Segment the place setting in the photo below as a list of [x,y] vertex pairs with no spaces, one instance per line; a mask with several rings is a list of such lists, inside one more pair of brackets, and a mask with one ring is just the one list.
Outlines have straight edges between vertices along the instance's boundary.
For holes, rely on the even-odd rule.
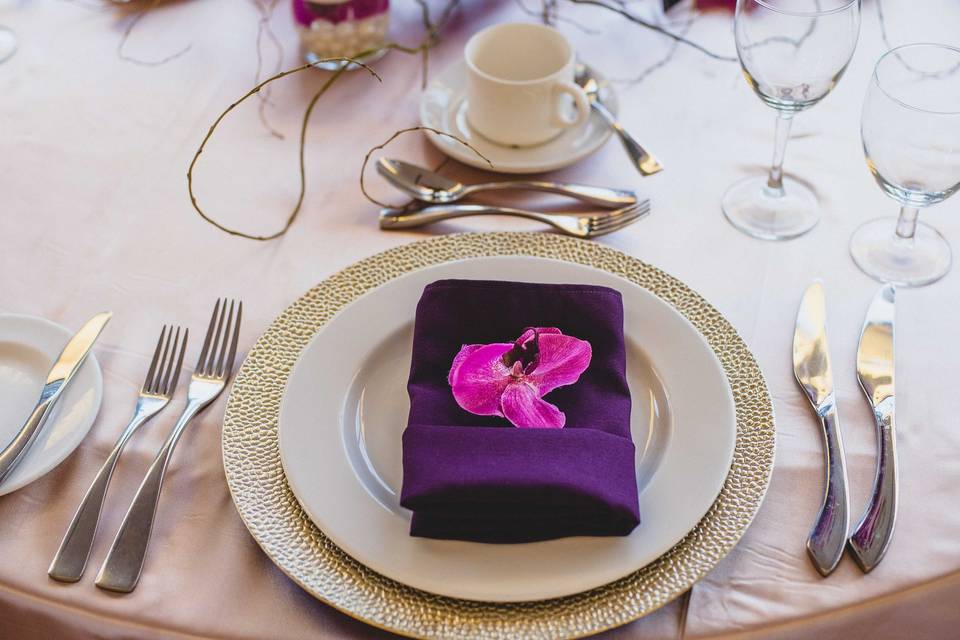
[[[376,161],[378,175],[413,201],[407,207],[381,209],[379,228],[396,231],[466,216],[504,215],[543,221],[561,234],[456,234],[415,242],[360,261],[316,286],[285,311],[255,345],[239,375],[224,419],[223,444],[226,478],[241,517],[260,546],[287,575],[320,600],[375,626],[415,637],[581,637],[634,620],[685,593],[732,549],[758,510],[773,472],[774,408],[756,361],[726,319],[684,284],[636,259],[582,239],[616,231],[646,216],[650,202],[631,189],[519,179],[467,184],[408,161],[385,156]],[[616,130],[617,97],[601,74],[577,59],[568,43],[548,26],[503,23],[482,29],[466,43],[463,60],[441,72],[423,94],[419,118],[434,146],[463,164],[500,173],[544,172],[567,165],[594,151]],[[735,184],[720,201],[732,225],[760,239],[784,240],[803,236],[819,219],[816,195],[782,169],[792,116],[819,103],[842,77],[859,38],[860,3],[840,0],[827,6],[794,10],[762,2],[738,7],[735,28],[739,59],[755,92],[777,112],[776,152],[769,175]],[[823,284],[811,285],[799,309],[793,342],[795,376],[822,424],[824,500],[805,544],[814,570],[829,577],[847,548],[864,573],[876,569],[890,547],[897,513],[898,487],[894,434],[893,339],[895,284],[919,284],[887,276],[864,320],[855,372],[877,421],[876,476],[871,498],[854,526],[827,339]],[[549,192],[598,209],[571,227],[561,223],[565,215],[479,204],[487,191]],[[662,167],[636,143],[624,145],[640,176],[656,174]],[[871,160],[873,88],[864,107],[864,142],[871,171],[884,172]],[[948,64],[917,72],[924,84],[950,79]],[[941,64],[931,45],[915,64]],[[268,462],[262,470],[243,463],[249,455]],[[902,62],[909,46],[886,55]],[[903,142],[884,129],[890,149]],[[885,80],[882,58],[873,83]],[[807,59],[818,47],[830,54]]]
[[[254,346],[237,376],[224,417],[223,448],[227,481],[241,517],[261,547],[288,576],[321,600],[379,627],[418,637],[514,636],[528,634],[549,619],[560,637],[593,633],[643,615],[685,591],[735,544],[760,505],[772,469],[774,438],[773,411],[762,375],[745,345],[719,313],[679,281],[616,250],[551,233],[454,234],[405,245],[362,261],[318,285],[286,310]],[[517,360],[494,380],[481,372],[506,355]],[[482,386],[460,389],[459,376]],[[573,345],[567,356],[550,343]],[[562,385],[543,400],[534,395]]]
[[[640,77],[702,55],[774,111],[773,157],[769,170],[707,194],[693,181],[684,201],[661,185],[684,166],[663,166],[633,127],[639,85],[626,84],[589,46],[618,46],[576,21],[597,3],[571,3],[581,12],[557,14],[560,5],[488,9],[502,19],[448,24],[457,11],[476,17],[477,7],[414,5],[404,17],[423,17],[424,45],[390,39],[399,3],[382,0],[293,0],[281,4],[305,65],[270,77],[262,43],[277,40],[270,3],[257,3],[257,84],[207,127],[186,176],[189,201],[166,216],[134,224],[153,266],[133,265],[113,243],[91,243],[87,259],[119,262],[107,280],[84,280],[52,318],[77,318],[67,304],[111,307],[70,328],[34,315],[0,313],[0,513],[43,494],[57,509],[43,519],[44,570],[7,585],[0,563],[0,613],[23,605],[14,591],[81,615],[61,628],[92,637],[111,629],[131,637],[193,636],[362,637],[373,630],[426,639],[578,639],[636,623],[622,632],[654,637],[852,637],[852,628],[882,640],[912,625],[867,624],[844,611],[895,600],[913,559],[917,494],[923,474],[911,426],[937,410],[898,400],[897,387],[923,389],[915,359],[928,337],[915,331],[912,305],[950,286],[951,237],[918,220],[920,209],[946,202],[960,189],[960,48],[930,41],[891,46],[880,6],[882,50],[858,76],[859,138],[868,174],[901,211],[843,231],[844,252],[811,233],[836,222],[814,176],[798,177],[784,170],[793,119],[811,109],[827,109],[838,83],[852,83],[865,3],[858,0],[763,0],[655,2],[649,15],[627,3],[599,7],[670,44]],[[300,128],[300,196],[282,231],[271,236],[236,232],[205,214],[193,190],[193,168],[221,119],[254,95],[267,137],[280,100],[264,89],[272,80],[304,70],[304,88],[319,84]],[[338,78],[378,78],[401,53],[422,57],[424,86],[395,121],[408,126],[358,158],[360,186],[342,180],[310,201],[304,147],[311,109]],[[357,155],[366,118],[356,94],[323,120],[325,139],[309,152],[334,163]],[[190,566],[188,551],[171,544],[170,477],[174,472],[197,493],[175,524],[192,550],[230,561]],[[214,446],[216,478],[190,473],[204,442],[183,437],[201,419]],[[215,287],[244,294],[218,298],[201,326],[183,322],[186,304]],[[160,432],[129,487],[115,486],[146,433]],[[427,153],[410,158],[386,146],[405,131],[424,136]],[[624,231],[651,220],[653,191],[669,226],[645,226],[642,245]],[[367,193],[364,170],[406,202],[388,205]],[[616,170],[598,172],[580,162],[609,143]],[[698,38],[720,24],[730,28],[730,56]],[[144,279],[164,313],[131,313]],[[461,33],[441,59],[426,63],[445,29]],[[490,231],[458,233],[457,221],[476,216]],[[530,231],[502,230],[501,217],[537,223]],[[143,344],[111,335],[138,323]],[[310,218],[282,241],[304,204]],[[133,355],[138,365],[121,368],[114,353]],[[704,209],[684,212],[677,204],[697,198]],[[682,234],[710,233],[712,245]],[[73,453],[95,436],[100,446]],[[340,133],[343,147],[322,147]],[[23,637],[43,637],[34,624]]]
[[[0,315],[0,370],[4,377],[3,427],[14,427],[0,452],[0,495],[17,490],[51,471],[79,445],[97,418],[104,383],[92,348],[113,316],[112,312],[102,312],[89,319],[75,334],[55,323],[28,316]],[[218,299],[205,334],[197,364],[188,384],[186,405],[143,478],[96,578],[97,587],[128,594],[136,588],[143,568],[167,468],[175,448],[188,423],[224,390],[233,371],[242,316],[242,302]],[[110,481],[125,445],[142,426],[159,414],[176,394],[189,336],[188,329],[164,325],[161,331],[129,422],[120,432],[113,448],[93,479],[64,535],[47,574],[56,581],[73,583],[82,579],[105,505]],[[31,398],[37,403],[29,410],[24,402]],[[40,386],[39,400],[34,392]]]

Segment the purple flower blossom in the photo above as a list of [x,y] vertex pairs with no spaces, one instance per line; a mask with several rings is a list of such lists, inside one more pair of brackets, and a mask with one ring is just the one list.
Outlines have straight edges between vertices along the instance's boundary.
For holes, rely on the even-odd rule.
[[565,335],[558,328],[529,328],[513,343],[501,343],[464,345],[454,359],[448,378],[454,397],[461,408],[476,415],[493,415],[503,417],[519,428],[563,428],[566,415],[557,407],[541,398],[554,389],[575,383],[590,364],[592,350],[589,342]]

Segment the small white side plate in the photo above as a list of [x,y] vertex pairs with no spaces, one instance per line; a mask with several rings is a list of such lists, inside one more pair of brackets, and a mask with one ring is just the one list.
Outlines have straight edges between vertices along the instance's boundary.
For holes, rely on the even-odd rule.
[[[290,375],[280,409],[279,446],[284,471],[292,489],[307,514],[330,539],[364,565],[405,584],[449,597],[488,601],[526,601],[565,596],[611,582],[654,561],[684,537],[713,505],[730,468],[736,435],[735,409],[729,384],[713,351],[693,326],[670,305],[643,288],[607,272],[572,263],[539,258],[513,256],[471,259],[441,264],[406,274],[360,297],[331,319],[306,347]],[[410,512],[398,505],[402,479],[401,438],[410,408],[406,388],[411,356],[415,307],[425,285],[442,278],[494,279],[597,284],[616,288],[623,293],[628,382],[633,402],[631,429],[637,452],[637,474],[642,522],[628,537],[575,537],[525,544],[487,544],[410,537]]]
[[[592,112],[586,123],[566,130],[554,139],[539,145],[527,147],[511,147],[495,143],[472,131],[466,119],[466,63],[461,59],[437,76],[422,95],[420,109],[421,125],[451,134],[469,143],[490,160],[493,168],[470,149],[456,140],[427,131],[427,136],[439,150],[462,163],[482,169],[506,173],[537,173],[555,170],[571,165],[599,149],[610,137],[612,129],[597,113]],[[594,72],[599,83],[603,88],[603,102],[615,115],[618,110],[618,99],[601,74]]]
[[[62,326],[41,318],[10,314],[0,314],[0,449],[6,447],[20,429],[36,404],[50,368],[74,333]],[[55,406],[52,414],[21,462],[0,485],[0,496],[12,492],[40,478],[59,464],[79,445],[95,421],[102,400],[102,375],[95,357],[91,352]]]

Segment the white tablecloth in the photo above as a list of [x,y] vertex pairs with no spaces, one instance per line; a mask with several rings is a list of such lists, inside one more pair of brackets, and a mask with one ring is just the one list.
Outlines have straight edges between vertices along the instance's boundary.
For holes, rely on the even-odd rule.
[[[124,47],[124,55],[153,61],[190,45],[184,55],[157,67],[120,60],[116,51],[130,13],[96,1],[9,0],[0,7],[0,20],[17,31],[21,49],[0,72],[0,311],[40,315],[74,328],[95,311],[112,308],[116,315],[95,351],[104,371],[105,397],[98,421],[81,448],[45,478],[0,500],[0,638],[191,637],[241,638],[366,637],[382,634],[315,601],[283,576],[260,551],[235,514],[223,476],[218,444],[223,398],[191,427],[174,457],[143,579],[130,597],[97,591],[91,580],[139,478],[165,435],[170,420],[159,420],[132,441],[118,469],[86,581],[61,585],[44,575],[71,513],[128,415],[161,322],[181,322],[199,332],[217,295],[244,298],[243,351],[281,310],[319,280],[361,258],[423,235],[381,232],[356,183],[362,155],[395,130],[416,124],[420,74],[417,60],[395,53],[377,64],[383,84],[360,72],[342,80],[319,104],[307,136],[308,191],[302,214],[286,237],[266,244],[230,237],[201,222],[187,199],[185,169],[208,126],[221,110],[254,84],[258,14],[253,3],[224,0],[166,2],[143,19]],[[765,165],[772,151],[773,114],[752,95],[735,63],[714,61],[687,47],[637,85],[620,84],[624,122],[668,167],[655,178],[639,179],[613,140],[594,156],[555,177],[638,189],[654,198],[651,218],[602,241],[677,275],[713,303],[741,333],[764,370],[775,403],[778,431],[776,466],[767,500],[740,545],[693,590],[686,613],[679,602],[608,635],[627,638],[716,637],[949,637],[960,620],[960,511],[955,507],[960,468],[957,321],[960,296],[956,271],[934,286],[898,294],[898,412],[902,482],[900,519],[892,547],[878,570],[864,576],[847,557],[833,576],[823,580],[807,561],[803,541],[819,506],[822,461],[818,428],[791,375],[790,342],[797,303],[804,286],[816,276],[825,280],[834,364],[855,512],[863,507],[872,482],[875,432],[854,375],[855,348],[864,311],[876,287],[847,257],[847,239],[861,221],[896,212],[868,175],[859,142],[859,109],[873,63],[883,50],[874,4],[867,2],[857,55],[833,96],[796,120],[786,169],[812,181],[823,200],[823,220],[810,234],[793,242],[767,243],[741,235],[724,221],[717,203],[728,183]],[[199,200],[218,220],[256,233],[280,227],[296,195],[296,138],[303,107],[324,76],[311,70],[278,83],[266,113],[287,140],[268,135],[252,101],[229,118],[205,151],[196,175]],[[629,78],[663,56],[668,41],[597,9],[562,4],[564,14],[588,28],[560,22],[585,58],[614,77]],[[957,40],[960,8],[951,0],[886,2],[891,40]],[[467,36],[487,23],[527,17],[516,3],[472,1],[464,8],[430,58],[433,70],[455,61]],[[689,37],[727,54],[733,51],[729,13],[704,15],[690,28]],[[959,199],[922,214],[960,248]],[[418,11],[411,1],[395,0],[393,32],[407,43],[418,40]],[[285,1],[272,21],[286,49],[284,68],[298,63],[296,37]],[[433,163],[438,154],[415,133],[390,148],[398,156]],[[533,227],[490,220],[452,225],[434,231]],[[480,173],[454,166],[456,175],[472,180]],[[277,61],[266,46],[266,69]]]

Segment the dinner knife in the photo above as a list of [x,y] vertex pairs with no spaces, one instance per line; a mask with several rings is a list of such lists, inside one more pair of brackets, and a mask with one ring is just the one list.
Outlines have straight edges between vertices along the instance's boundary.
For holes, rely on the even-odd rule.
[[112,316],[111,312],[103,312],[94,316],[69,340],[51,369],[48,375],[38,401],[30,416],[13,439],[0,454],[0,483],[10,474],[22,460],[47,420],[56,403],[79,369],[102,330]]
[[878,460],[871,500],[849,540],[850,552],[864,572],[869,572],[881,561],[888,548],[896,519],[898,494],[897,463],[895,444],[895,364],[894,353],[895,287],[886,284],[876,294],[868,310],[861,334],[857,355],[857,374],[862,389],[871,405],[878,430]]
[[808,537],[806,547],[814,565],[823,576],[829,575],[840,561],[846,543],[849,520],[847,477],[826,334],[825,299],[822,284],[814,281],[805,291],[797,316],[793,347],[793,361],[795,376],[821,422],[823,435],[826,477],[823,501],[815,524]]

